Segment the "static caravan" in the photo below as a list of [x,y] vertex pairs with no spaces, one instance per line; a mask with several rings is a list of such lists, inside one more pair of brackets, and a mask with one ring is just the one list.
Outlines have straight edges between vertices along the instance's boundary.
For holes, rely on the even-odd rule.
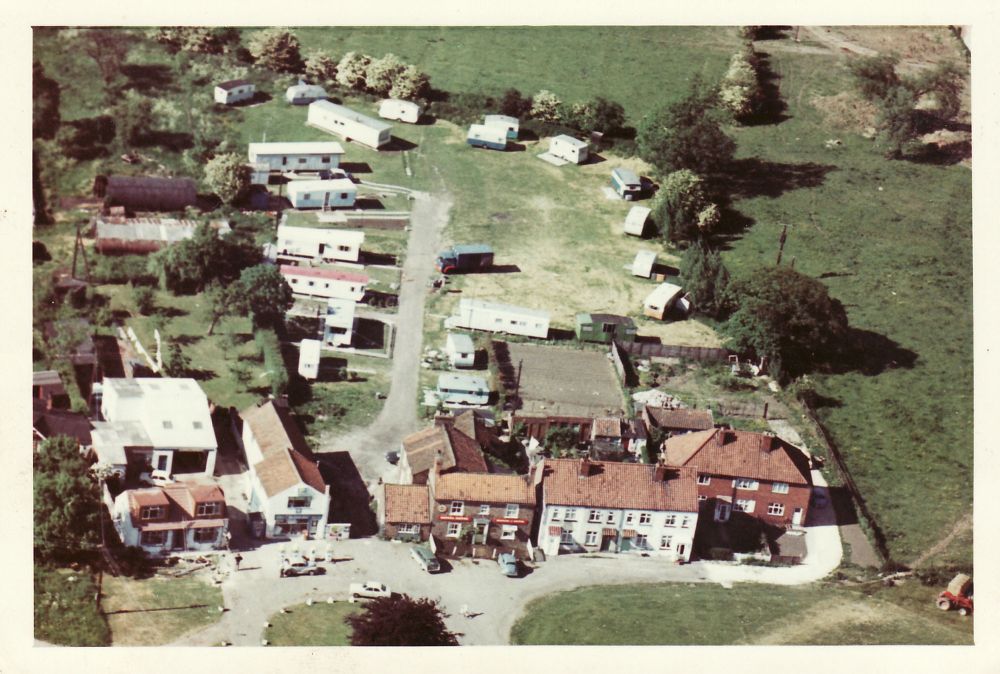
[[345,151],[339,142],[263,142],[261,143],[250,143],[248,147],[248,158],[251,163],[267,164],[270,171],[286,172],[327,170],[338,166]]
[[289,182],[287,186],[288,198],[294,208],[349,208],[354,206],[358,189],[350,179],[337,179],[335,180],[309,180]]
[[397,99],[385,99],[380,104],[378,113],[380,117],[387,119],[400,121],[413,124],[417,123],[422,112],[420,106],[415,102]]
[[250,168],[251,185],[265,185],[269,184],[270,178],[270,166],[266,163],[249,163],[246,165]]
[[363,299],[369,279],[367,275],[339,270],[282,265],[278,268],[294,293],[325,298],[345,299],[357,302]]
[[642,190],[642,184],[640,179],[635,173],[628,169],[624,168],[615,168],[611,174],[611,186],[620,197],[626,200],[634,200],[641,196]]
[[461,299],[456,314],[448,318],[445,322],[446,327],[474,329],[520,335],[545,339],[548,335],[550,316],[549,312],[545,311],[475,299]]
[[645,299],[643,305],[644,315],[654,319],[663,320],[670,309],[678,299],[682,292],[682,287],[668,283],[662,283],[655,288]]
[[519,128],[519,120],[514,117],[505,115],[496,114],[492,115],[485,115],[484,120],[484,125],[488,127],[494,127],[503,129],[508,139],[515,140],[518,138]]
[[448,333],[444,351],[453,367],[474,367],[476,355],[474,343],[470,336],[462,333]]
[[645,231],[647,221],[652,209],[642,206],[633,206],[628,213],[624,222],[624,233],[642,237]]
[[328,97],[325,89],[318,85],[312,85],[304,83],[300,80],[298,84],[288,87],[285,96],[288,103],[295,105],[306,105],[318,100],[324,100]]
[[323,336],[323,345],[330,347],[343,347],[350,346],[352,341],[354,319],[356,306],[354,301],[345,299],[330,298],[327,304],[327,312],[324,317]]
[[446,373],[439,375],[436,393],[439,400],[445,404],[489,405],[490,391],[487,381],[482,377],[461,374]]
[[299,350],[298,374],[306,379],[313,380],[317,378],[320,359],[320,341],[312,339],[301,339]]
[[549,154],[575,164],[582,164],[588,159],[589,145],[584,141],[564,134],[551,138],[549,149]]
[[651,278],[653,273],[653,269],[656,263],[657,255],[654,251],[639,250],[632,264],[632,275],[644,278]]
[[506,150],[507,144],[507,137],[504,130],[494,127],[488,127],[484,125],[473,124],[469,128],[467,135],[467,144],[473,147],[478,147],[499,150]]
[[214,89],[214,99],[216,103],[228,105],[251,99],[255,96],[255,85],[249,81],[244,79],[237,79],[224,82],[216,85]]
[[328,101],[317,101],[310,104],[308,108],[307,124],[342,137],[346,141],[352,140],[376,150],[390,142],[392,126],[386,123],[359,113],[348,108]]
[[278,225],[276,250],[278,256],[323,261],[331,261],[335,260],[357,262],[365,237],[364,231],[290,226],[283,223]]

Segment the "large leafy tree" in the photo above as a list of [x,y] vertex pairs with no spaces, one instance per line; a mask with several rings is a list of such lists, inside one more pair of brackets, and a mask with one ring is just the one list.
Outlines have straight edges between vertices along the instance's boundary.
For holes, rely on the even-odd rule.
[[284,314],[294,303],[292,290],[276,266],[267,264],[260,264],[246,269],[241,273],[239,283],[234,290],[233,299],[238,307],[251,313],[254,328],[273,328],[283,324]]
[[680,263],[680,276],[684,289],[690,294],[695,311],[717,319],[724,318],[732,308],[729,291],[730,279],[729,274],[718,252],[703,245],[693,245],[686,250]]
[[653,208],[653,219],[661,226],[663,239],[670,244],[685,241],[694,241],[709,234],[719,221],[719,212],[717,207],[708,200],[704,180],[691,170],[684,169],[670,173],[663,182],[658,198]]
[[458,646],[457,635],[447,629],[443,619],[447,617],[440,609],[435,601],[427,598],[414,599],[405,594],[390,598],[377,598],[369,602],[361,613],[349,615],[344,619],[352,628],[351,644],[356,646]]
[[245,196],[250,187],[251,181],[251,171],[242,156],[232,153],[225,153],[213,157],[205,166],[205,182],[213,192],[226,204],[233,204]]
[[34,496],[34,544],[36,555],[43,559],[68,559],[82,552],[93,550],[100,541],[100,501],[98,484],[88,471],[88,466],[81,454],[76,440],[65,436],[55,436],[40,443],[35,455],[33,476]]
[[643,120],[637,134],[637,140],[640,156],[654,166],[663,175],[683,169],[688,169],[703,175],[710,175],[725,167],[731,161],[735,148],[735,142],[722,130],[721,117],[716,107],[717,97],[714,91],[704,89],[697,81],[684,99],[661,108]]
[[105,98],[109,103],[113,101],[122,81],[122,72],[121,67],[125,63],[134,40],[124,31],[111,28],[95,28],[82,31],[78,34],[78,44],[73,46],[92,59],[97,66],[104,84]]
[[60,126],[60,84],[46,75],[43,65],[36,60],[33,64],[33,89],[32,93],[33,111],[33,137],[38,138],[52,139]]
[[277,72],[285,72],[294,73],[301,72],[304,66],[300,51],[300,43],[297,37],[292,31],[282,28],[275,27],[262,30],[252,34],[248,42],[248,50],[258,64]]
[[343,56],[337,66],[336,76],[336,80],[339,85],[346,88],[360,90],[365,88],[365,79],[368,66],[371,62],[371,58],[367,55],[354,51],[350,51]]
[[308,54],[305,60],[305,69],[304,73],[310,82],[316,84],[324,86],[329,86],[336,83],[336,78],[338,62],[323,50],[314,50]]
[[387,95],[397,78],[407,66],[395,54],[389,53],[380,58],[373,60],[368,64],[365,73],[365,80],[368,91],[379,95]]
[[391,88],[388,93],[390,97],[405,100],[415,100],[425,96],[428,92],[430,88],[430,80],[427,74],[419,71],[414,65],[407,65],[397,74]]
[[812,371],[829,363],[843,352],[848,335],[848,323],[846,311],[840,301],[831,298],[824,284],[789,267],[767,267],[732,283],[733,295],[738,307],[725,326],[725,332],[731,337],[733,348],[767,359],[769,372],[782,380]]
[[623,107],[618,103],[602,97],[598,97],[585,103],[575,105],[572,110],[570,122],[573,126],[586,133],[597,131],[608,134],[613,134],[623,128],[625,124],[625,116]]
[[253,240],[231,233],[219,238],[215,229],[206,223],[199,226],[191,239],[179,242],[159,252],[151,258],[150,265],[159,274],[162,285],[176,294],[201,292],[211,282],[231,283],[239,277],[242,270],[260,261],[260,252]]

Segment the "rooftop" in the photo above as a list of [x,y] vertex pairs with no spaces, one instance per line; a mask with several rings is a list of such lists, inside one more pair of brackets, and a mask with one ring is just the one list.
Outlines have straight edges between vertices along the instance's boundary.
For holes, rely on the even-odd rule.
[[515,313],[525,316],[532,316],[549,320],[550,314],[548,311],[535,309],[478,299],[472,299],[464,298],[459,301],[463,311],[470,309],[475,310],[488,310]]
[[244,423],[248,424],[264,458],[253,466],[264,490],[270,496],[276,495],[302,482],[323,494],[327,488],[317,465],[308,458],[309,450],[304,438],[291,416],[287,405],[269,399],[266,403],[252,406],[241,413]]
[[468,473],[450,473],[441,476],[437,479],[434,496],[437,501],[448,501],[455,500],[503,504],[512,503],[527,505],[535,505],[534,489],[528,477],[508,474]]
[[339,116],[362,124],[376,130],[381,131],[387,129],[391,129],[392,125],[373,118],[341,105],[336,104],[329,101],[317,101],[310,104],[310,107],[315,106],[320,109],[333,113]]
[[286,141],[284,142],[254,142],[248,144],[248,153],[251,159],[258,155],[296,155],[310,154],[323,155],[344,155],[344,149],[340,143],[331,141]]
[[105,377],[103,381],[104,399],[108,402],[110,392],[122,399],[140,398],[140,405],[126,404],[117,404],[108,409],[108,419],[117,427],[124,422],[139,422],[153,447],[199,449],[216,449],[217,442],[210,416],[207,397],[197,382],[190,378],[150,378],[122,379]]
[[455,467],[455,456],[447,433],[444,428],[436,425],[408,435],[403,438],[401,445],[412,474],[416,475],[430,470],[433,466],[436,457],[440,456],[442,461],[442,470],[447,470]]
[[664,442],[662,455],[669,465],[696,467],[699,472],[723,476],[782,482],[793,484],[812,484],[809,458],[804,451],[773,435],[747,431],[723,429],[712,429],[674,436]]
[[367,275],[334,269],[329,269],[288,265],[280,265],[280,274],[287,275],[303,276],[336,280],[365,284],[369,283],[369,278]]
[[[556,505],[605,508],[690,512],[698,512],[696,471],[689,469],[668,469],[662,479],[656,479],[658,466],[649,464],[592,461],[585,459],[545,459],[542,465],[542,487],[546,505]],[[587,475],[581,474],[586,465]]]
[[705,430],[714,428],[714,419],[711,410],[689,409],[674,409],[659,407],[655,407],[647,405],[645,409],[646,416],[654,427],[672,429]]
[[357,191],[357,187],[352,180],[345,178],[338,178],[329,180],[294,180],[287,183],[286,187],[289,195],[312,191],[321,192],[344,192],[349,193]]
[[447,338],[451,343],[455,350],[462,353],[471,353],[474,349],[474,344],[472,339],[469,335],[461,333],[449,333]]
[[612,170],[612,175],[617,176],[622,183],[629,184],[641,184],[640,178],[631,170],[623,167],[619,167]]
[[425,485],[415,485],[385,484],[385,518],[388,523],[404,523],[427,524],[431,523],[429,500],[429,488]]
[[216,87],[226,90],[230,90],[240,86],[251,84],[250,80],[242,79],[235,79],[216,84]]
[[581,148],[587,147],[587,142],[573,137],[565,134],[561,134],[553,138],[553,142],[557,140],[561,142],[565,143],[574,147]]
[[438,389],[448,389],[477,390],[486,391],[490,390],[489,385],[486,379],[480,376],[452,373],[444,373],[439,375],[438,380]]

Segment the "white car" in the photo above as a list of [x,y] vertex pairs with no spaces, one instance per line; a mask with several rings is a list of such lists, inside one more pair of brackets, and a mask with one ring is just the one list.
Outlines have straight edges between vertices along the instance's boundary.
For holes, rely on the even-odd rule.
[[155,486],[160,487],[174,483],[174,481],[168,472],[163,470],[154,470],[150,473],[142,473],[139,478],[140,483],[150,486]]
[[391,592],[388,586],[382,583],[375,581],[367,581],[363,583],[352,583],[349,587],[349,594],[352,601],[362,598],[370,598],[391,597]]

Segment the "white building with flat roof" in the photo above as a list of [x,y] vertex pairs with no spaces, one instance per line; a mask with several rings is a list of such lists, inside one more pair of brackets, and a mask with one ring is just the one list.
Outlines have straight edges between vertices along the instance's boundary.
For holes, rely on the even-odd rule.
[[357,194],[357,187],[350,179],[342,178],[329,180],[293,180],[287,184],[287,195],[289,200],[294,208],[348,208],[354,206]]
[[547,338],[550,319],[550,314],[546,311],[475,299],[461,299],[454,315],[445,320],[446,328],[457,328],[475,329],[541,338]]
[[318,227],[303,227],[291,226],[283,223],[278,225],[276,251],[279,256],[302,258],[321,261],[332,261],[337,260],[355,262],[359,260],[361,248],[365,239],[365,232],[357,229],[350,230]]
[[346,141],[355,141],[376,150],[390,142],[392,128],[390,124],[329,101],[324,100],[311,103],[308,108],[307,124],[324,131],[338,135]]
[[323,346],[338,347],[350,346],[353,338],[353,328],[355,315],[356,303],[351,299],[330,298],[327,302],[327,312],[324,317],[323,334]]
[[250,143],[248,147],[248,159],[253,164],[267,164],[271,171],[289,172],[300,171],[316,171],[338,167],[344,152],[343,146],[339,142],[324,141],[322,142],[264,142]]

